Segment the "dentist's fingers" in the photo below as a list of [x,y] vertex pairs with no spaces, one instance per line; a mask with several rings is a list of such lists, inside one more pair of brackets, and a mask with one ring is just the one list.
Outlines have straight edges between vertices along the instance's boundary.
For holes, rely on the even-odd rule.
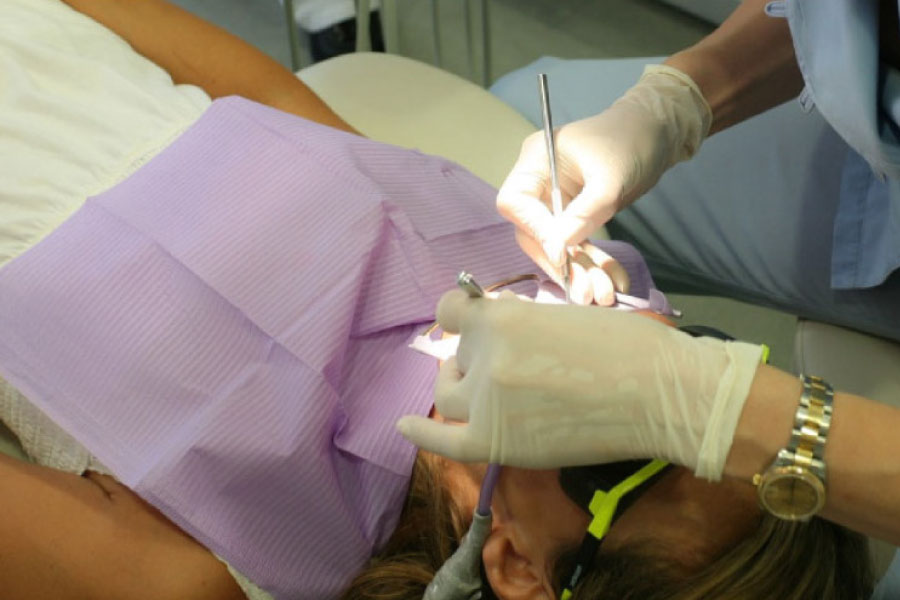
[[468,426],[442,423],[417,415],[407,415],[399,419],[396,424],[397,430],[409,441],[424,450],[438,454],[460,462],[487,462],[490,452],[489,446],[477,440],[469,439],[467,432]]
[[[627,272],[618,261],[589,242],[583,242],[571,255],[572,278],[571,282],[571,296],[574,303],[581,304],[589,304],[593,302],[608,306],[615,303],[615,291],[627,292],[630,283]],[[560,287],[564,287],[561,269],[549,263],[540,251],[540,245],[523,232],[516,230],[517,242],[523,249]]]
[[[564,287],[564,285],[561,268],[551,264],[543,253],[541,245],[537,241],[530,237],[524,232],[517,230],[515,235],[520,246],[538,265],[545,273],[561,287]],[[591,286],[585,281],[586,275],[583,269],[581,271],[573,270],[573,280],[572,284],[573,288],[590,290]],[[572,297],[574,301],[581,303],[590,303],[592,297],[589,295],[579,298]]]
[[437,411],[446,418],[456,421],[465,422],[469,421],[469,399],[468,394],[463,393],[461,384],[463,375],[459,368],[456,357],[451,357],[441,365],[436,380],[434,394],[434,404]]
[[630,279],[627,271],[624,266],[611,256],[596,246],[588,242],[580,244],[580,249],[586,254],[597,267],[606,273],[611,281],[616,291],[628,294],[630,290]]
[[465,292],[459,289],[454,289],[443,294],[438,303],[436,310],[436,319],[441,328],[448,333],[454,334],[459,333],[465,313],[469,304],[473,301]]
[[497,211],[505,218],[532,237],[543,242],[554,236],[553,222],[554,218],[550,209],[539,196],[537,197],[527,194],[514,194],[501,190],[497,198]]
[[589,273],[591,266],[589,259],[580,260],[578,255],[585,256],[578,253],[570,262],[571,275],[570,300],[576,304],[589,304],[593,298],[593,286]]
[[549,165],[543,143],[543,136],[538,132],[527,137],[523,143],[519,158],[500,188],[497,198],[497,209],[500,214],[534,238],[543,241],[549,234],[547,227],[554,221],[548,203],[550,179]]
[[[573,267],[584,271],[585,275],[583,281],[588,290],[578,288],[578,297],[588,297],[601,306],[610,306],[616,303],[615,291],[626,291],[630,284],[627,273],[620,263],[598,248],[586,242],[581,244],[573,254]],[[571,295],[577,296],[574,290]]]
[[568,204],[559,218],[549,243],[553,245],[561,244],[568,246],[580,244],[614,216],[621,203],[624,189],[619,178],[609,176],[603,177],[596,175],[586,182],[582,190]]
[[549,276],[555,281],[561,282],[561,271],[559,267],[553,264],[547,259],[540,241],[530,235],[527,231],[517,228],[515,231],[515,237],[518,244],[523,251]]

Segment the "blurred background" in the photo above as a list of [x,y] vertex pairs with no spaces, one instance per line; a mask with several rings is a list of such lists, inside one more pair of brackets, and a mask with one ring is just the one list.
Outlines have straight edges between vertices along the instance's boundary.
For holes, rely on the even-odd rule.
[[[732,10],[739,0],[715,0],[704,2],[693,0],[666,2],[659,0],[483,0],[487,3],[490,70],[492,80],[545,55],[574,58],[666,55],[694,43],[715,27],[710,21],[720,20]],[[442,68],[480,83],[482,2],[469,0],[396,0],[399,54],[434,64],[435,56],[434,10],[437,10],[438,36]],[[176,4],[229,30],[290,68],[291,62],[284,10],[278,0],[173,0]],[[474,39],[471,44],[476,70],[472,72],[468,50],[467,11]],[[306,32],[300,31],[304,66],[311,63]]]

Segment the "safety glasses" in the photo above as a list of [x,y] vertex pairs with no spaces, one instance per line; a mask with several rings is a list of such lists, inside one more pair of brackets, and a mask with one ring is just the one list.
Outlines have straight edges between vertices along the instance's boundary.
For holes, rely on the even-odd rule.
[[569,600],[575,587],[589,570],[594,558],[610,528],[629,506],[658,481],[671,465],[661,460],[635,460],[583,467],[564,468],[560,470],[559,480],[562,488],[568,497],[592,517],[591,522],[576,556],[575,564],[564,585],[560,600]]
[[[568,497],[593,518],[576,557],[576,561],[571,574],[567,579],[560,600],[567,600],[572,596],[574,588],[589,570],[594,558],[611,526],[624,512],[631,505],[670,469],[672,465],[660,460],[634,460],[591,466],[560,469],[560,485]],[[710,337],[727,341],[735,338],[715,328],[699,325],[689,325],[678,328],[694,337]],[[763,345],[764,352],[763,363],[768,361],[769,347]]]

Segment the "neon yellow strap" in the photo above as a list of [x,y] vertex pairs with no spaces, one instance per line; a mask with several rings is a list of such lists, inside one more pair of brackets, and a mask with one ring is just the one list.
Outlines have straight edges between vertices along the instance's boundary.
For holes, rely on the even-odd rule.
[[573,592],[568,589],[564,589],[560,597],[560,600],[569,600],[572,596]]
[[653,460],[642,468],[619,483],[606,493],[601,490],[596,491],[588,507],[593,517],[587,531],[598,540],[603,538],[609,529],[617,507],[621,498],[652,477],[669,464],[661,460]]

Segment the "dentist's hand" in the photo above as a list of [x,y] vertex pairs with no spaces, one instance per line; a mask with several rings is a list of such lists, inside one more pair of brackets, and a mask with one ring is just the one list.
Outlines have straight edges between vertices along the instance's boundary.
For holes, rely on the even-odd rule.
[[435,407],[441,414],[464,425],[443,423],[415,416],[403,417],[397,424],[401,433],[416,445],[459,461],[492,462],[530,468],[548,468],[599,463],[636,458],[661,458],[689,467],[708,479],[720,478],[741,410],[760,360],[761,348],[749,344],[692,337],[656,321],[633,314],[595,307],[535,304],[510,297],[472,299],[456,289],[440,299],[437,318],[445,331],[462,333],[458,355],[442,364],[435,390]]
[[[605,306],[612,306],[616,301],[615,292],[621,292],[626,294],[630,293],[630,281],[628,273],[621,263],[592,243],[586,241],[570,249],[571,260],[570,265],[572,274],[571,299],[576,304],[589,304],[593,302]],[[559,269],[547,261],[542,249],[536,241],[517,229],[516,238],[520,246],[532,259],[562,287],[564,286]]]
[[[669,167],[694,155],[708,132],[711,120],[711,112],[699,89],[688,76],[670,66],[648,66],[640,80],[609,108],[598,115],[562,126],[556,131],[557,163],[560,186],[566,206],[561,217],[554,219],[550,209],[550,175],[543,134],[539,131],[525,139],[518,161],[499,191],[497,202],[499,212],[516,225],[520,244],[528,255],[559,281],[559,268],[563,264],[565,247],[578,245],[619,211],[652,187]],[[575,278],[584,278],[583,274],[575,272]],[[578,286],[589,287],[587,283],[578,282]]]

